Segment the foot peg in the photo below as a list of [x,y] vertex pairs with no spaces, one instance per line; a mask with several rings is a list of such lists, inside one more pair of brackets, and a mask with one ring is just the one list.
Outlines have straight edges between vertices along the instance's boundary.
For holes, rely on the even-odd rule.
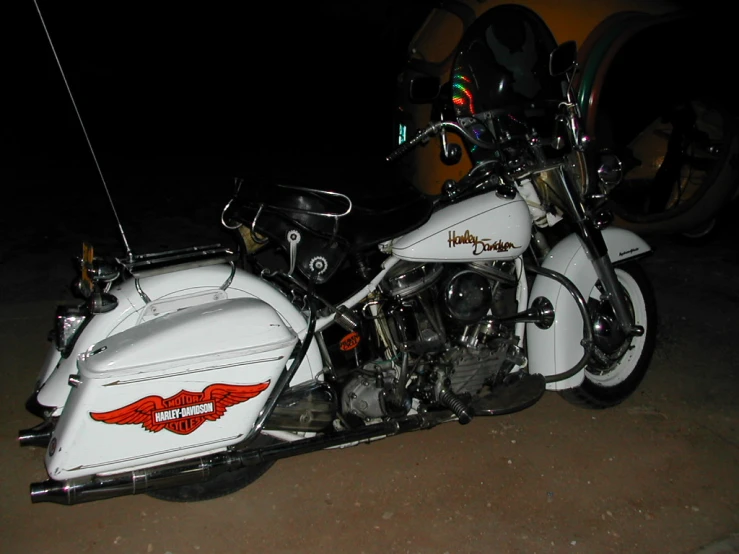
[[439,398],[440,402],[454,413],[458,418],[459,423],[464,425],[470,422],[472,418],[472,413],[464,402],[456,395],[452,392],[446,389],[441,391]]

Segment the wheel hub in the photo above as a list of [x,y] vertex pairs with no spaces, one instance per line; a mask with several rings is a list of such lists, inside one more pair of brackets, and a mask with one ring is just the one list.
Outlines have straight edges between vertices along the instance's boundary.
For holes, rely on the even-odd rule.
[[611,304],[606,300],[590,300],[590,309],[595,350],[593,357],[594,361],[588,368],[589,372],[601,375],[608,373],[616,364],[630,347],[630,337],[622,328],[618,322]]

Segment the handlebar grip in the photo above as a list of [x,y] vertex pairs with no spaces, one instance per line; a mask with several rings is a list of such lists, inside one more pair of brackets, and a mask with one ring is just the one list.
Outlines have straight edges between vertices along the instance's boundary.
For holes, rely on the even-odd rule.
[[437,127],[433,125],[421,131],[414,137],[408,141],[402,144],[386,157],[386,161],[391,162],[396,160],[404,155],[416,146],[421,142],[426,140],[437,131]]

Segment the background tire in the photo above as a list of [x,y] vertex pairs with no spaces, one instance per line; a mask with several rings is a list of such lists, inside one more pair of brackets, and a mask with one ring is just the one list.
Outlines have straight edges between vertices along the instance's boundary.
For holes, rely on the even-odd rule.
[[690,100],[674,102],[666,106],[653,105],[653,113],[630,122],[641,121],[638,129],[629,131],[612,127],[624,125],[613,120],[601,123],[604,137],[610,136],[614,143],[612,149],[621,158],[625,168],[623,181],[611,192],[610,199],[617,225],[642,235],[659,234],[664,235],[696,232],[713,220],[735,193],[739,185],[739,135],[734,117],[721,103],[709,98],[697,97]]
[[[656,302],[651,285],[643,269],[634,262],[616,266],[616,273],[620,283],[625,291],[637,325],[643,326],[646,332],[640,337],[631,337],[629,349],[624,353],[608,368],[594,363],[586,367],[584,380],[580,386],[575,388],[559,391],[560,395],[570,403],[583,407],[594,409],[601,409],[614,406],[624,401],[637,389],[647,372],[655,347],[657,319]],[[602,293],[595,286],[590,294],[589,306],[596,305]]]

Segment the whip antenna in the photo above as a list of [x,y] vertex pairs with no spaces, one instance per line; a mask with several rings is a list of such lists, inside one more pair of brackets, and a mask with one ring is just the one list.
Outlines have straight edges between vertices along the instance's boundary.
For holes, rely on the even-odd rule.
[[60,61],[38,4],[37,0],[33,0],[36,8],[56,62],[67,90],[82,130],[107,196],[120,232],[122,237],[127,256],[132,261],[133,255],[129,245],[110,193],[105,179],[99,163],[73,95]]

